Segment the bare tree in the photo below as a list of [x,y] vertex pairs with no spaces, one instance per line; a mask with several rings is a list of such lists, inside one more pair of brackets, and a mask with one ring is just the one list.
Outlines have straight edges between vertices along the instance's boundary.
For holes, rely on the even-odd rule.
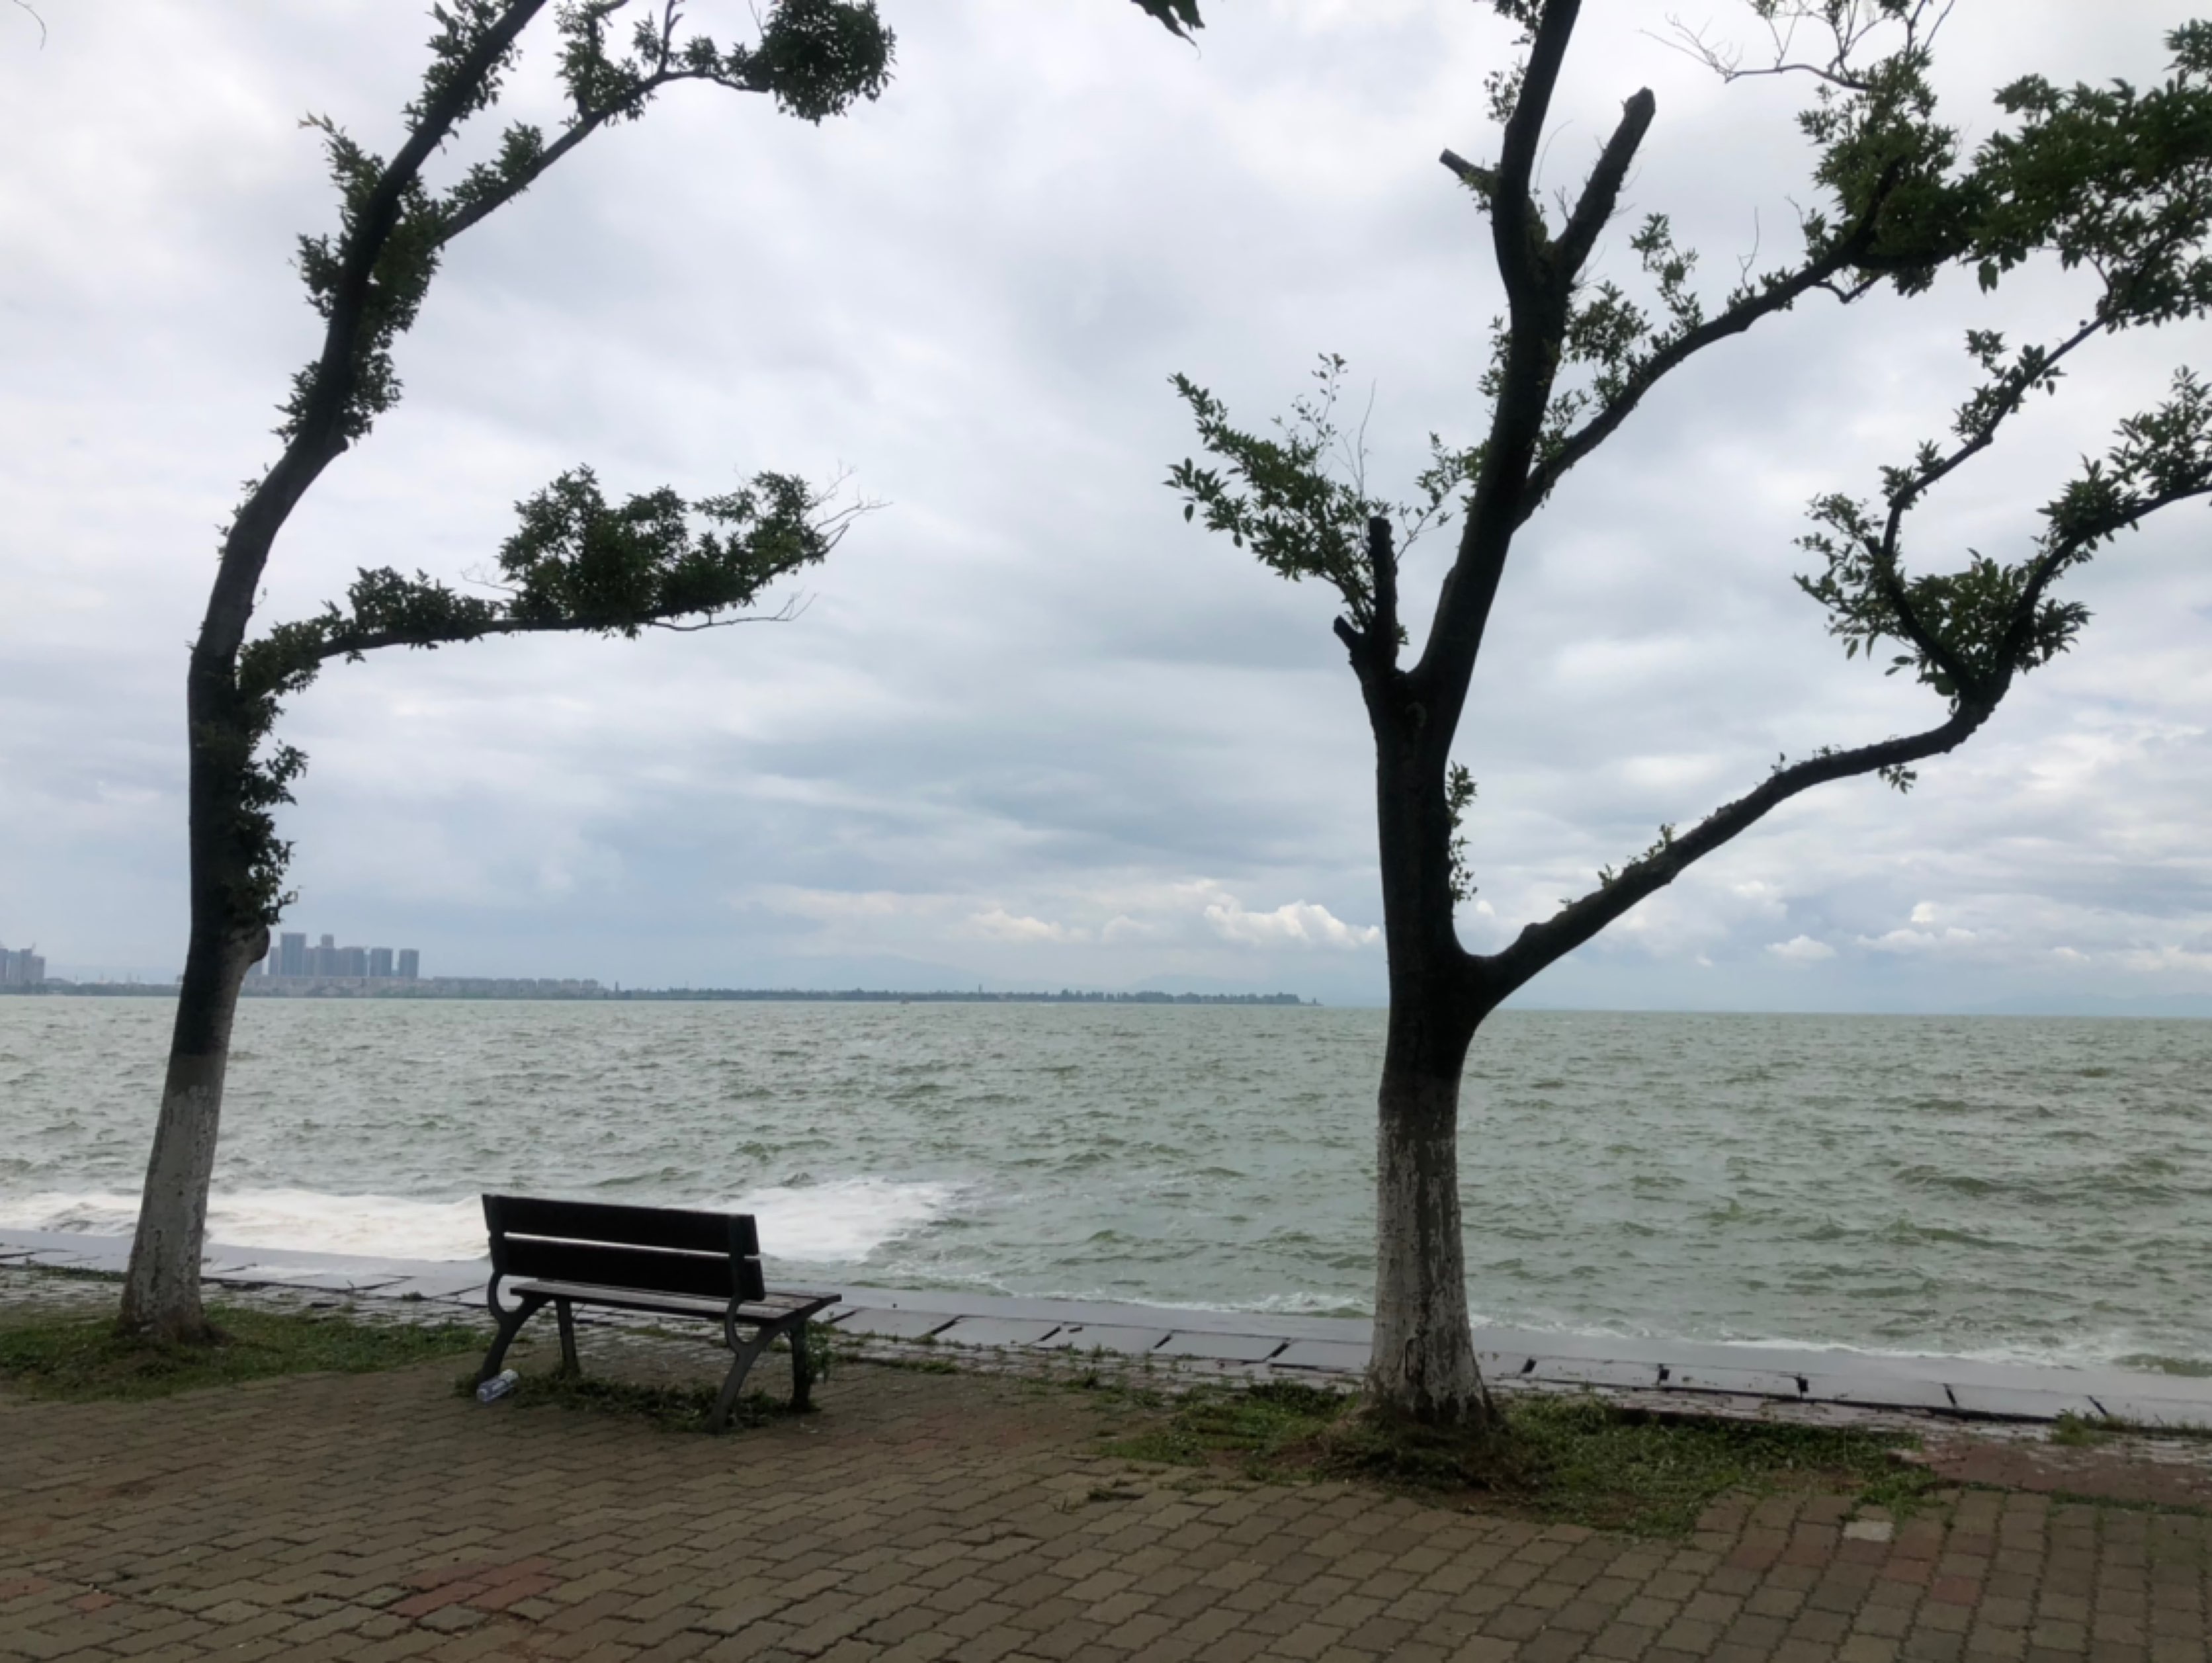
[[[1784,803],[1819,785],[1872,774],[1906,791],[1919,764],[1953,750],[1987,724],[2018,679],[2071,646],[2088,615],[2057,592],[2067,574],[2154,512],[2212,491],[2212,394],[2188,367],[2051,500],[2027,511],[2013,556],[1908,565],[1906,531],[1929,496],[1995,446],[2033,393],[2057,391],[2067,361],[2118,331],[2201,319],[2212,301],[2212,25],[2194,22],[2169,35],[2172,76],[2149,90],[2016,81],[1996,95],[2014,124],[1962,161],[1927,77],[1945,7],[1927,0],[1751,0],[1775,34],[1775,62],[1755,70],[1693,34],[1677,39],[1723,73],[1807,76],[1814,99],[1800,118],[1826,207],[1802,217],[1802,252],[1786,268],[1742,280],[1710,311],[1665,215],[1649,216],[1627,243],[1641,265],[1644,300],[1588,269],[1656,112],[1649,89],[1632,95],[1578,194],[1547,215],[1533,183],[1554,93],[1578,20],[1580,0],[1490,0],[1521,32],[1522,58],[1488,83],[1503,141],[1491,165],[1442,156],[1485,215],[1506,305],[1479,389],[1489,409],[1482,442],[1460,452],[1437,443],[1411,508],[1369,498],[1357,469],[1346,479],[1332,406],[1340,360],[1324,361],[1322,393],[1298,402],[1272,438],[1237,429],[1219,399],[1180,374],[1174,380],[1218,469],[1184,460],[1170,475],[1186,507],[1285,577],[1328,582],[1344,605],[1334,626],[1358,683],[1372,731],[1390,1007],[1378,1106],[1378,1259],[1370,1390],[1379,1408],[1425,1423],[1482,1427],[1493,1414],[1472,1348],[1463,1255],[1458,1132],[1461,1073],[1475,1033],[1502,1000]],[[1815,298],[1855,303],[1883,282],[1916,296],[1948,268],[1971,270],[1986,292],[2031,259],[2087,270],[2099,290],[2092,312],[2017,347],[1991,329],[1966,337],[1974,381],[1943,435],[1885,469],[1871,500],[1838,491],[1813,502],[1802,586],[1851,657],[1890,645],[1889,673],[1910,672],[1939,702],[1941,718],[1915,734],[1814,750],[1685,830],[1665,825],[1653,844],[1492,954],[1469,953],[1457,940],[1454,905],[1471,894],[1462,826],[1475,784],[1450,757],[1504,573],[1521,529],[1671,374],[1697,356]],[[1404,538],[1458,513],[1459,542],[1412,663],[1398,569]]]

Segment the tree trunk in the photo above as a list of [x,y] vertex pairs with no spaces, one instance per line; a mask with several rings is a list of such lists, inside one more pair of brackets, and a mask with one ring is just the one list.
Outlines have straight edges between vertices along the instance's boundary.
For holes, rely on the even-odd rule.
[[1374,1340],[1370,1369],[1370,1392],[1382,1407],[1425,1423],[1478,1427],[1487,1423],[1492,1409],[1474,1352],[1466,1289],[1456,1138],[1460,1071],[1431,1069],[1399,1056],[1395,1043],[1387,1055],[1378,1102],[1377,1174],[1377,1265]]
[[258,957],[231,935],[201,951],[198,931],[180,992],[171,1051],[122,1302],[121,1326],[167,1342],[202,1342],[212,1338],[199,1295],[207,1198],[214,1162],[232,1025],[245,972]]
[[252,857],[240,835],[246,774],[253,742],[240,717],[233,660],[204,646],[196,652],[187,688],[190,768],[189,815],[191,926],[163,1090],[121,1304],[121,1330],[170,1343],[206,1343],[215,1338],[202,1306],[200,1282],[207,1199],[214,1162],[232,1029],[245,974],[266,953],[270,931],[249,904]]
[[1456,1142],[1460,1084],[1467,1048],[1485,1010],[1469,957],[1459,945],[1452,923],[1451,819],[1444,792],[1449,732],[1439,743],[1421,690],[1392,671],[1362,675],[1377,751],[1378,836],[1390,986],[1389,1029],[1378,1100],[1376,1311],[1368,1388],[1378,1409],[1425,1423],[1477,1429],[1489,1424],[1492,1411],[1474,1353],[1466,1292]]

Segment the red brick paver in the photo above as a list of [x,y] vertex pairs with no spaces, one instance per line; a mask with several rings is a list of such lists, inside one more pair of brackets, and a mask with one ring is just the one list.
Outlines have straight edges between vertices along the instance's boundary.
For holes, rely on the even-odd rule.
[[1723,1503],[1686,1541],[1650,1540],[1443,1508],[1345,1484],[1268,1487],[1106,1460],[1097,1436],[1121,1410],[1074,1392],[1003,1379],[844,1366],[822,1394],[823,1412],[718,1439],[664,1434],[619,1417],[477,1405],[454,1395],[450,1363],[378,1376],[306,1376],[143,1404],[56,1405],[0,1395],[0,1659],[781,1659],[1238,1663],[1248,1658],[1459,1663],[2202,1663],[2206,1655],[2207,1519],[1974,1489],[1893,1526],[1827,1494]]

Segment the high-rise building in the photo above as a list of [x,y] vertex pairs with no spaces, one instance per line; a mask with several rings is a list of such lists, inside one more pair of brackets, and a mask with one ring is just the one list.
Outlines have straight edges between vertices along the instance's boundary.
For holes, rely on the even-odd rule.
[[276,974],[290,978],[307,974],[307,938],[303,932],[286,932],[281,935],[275,968]]
[[310,974],[322,977],[332,977],[341,974],[338,967],[337,952],[333,936],[326,933],[323,935],[318,946],[313,950]]
[[408,980],[417,980],[419,974],[419,955],[416,949],[401,949],[398,954],[397,974],[399,979]]
[[336,974],[341,976],[353,978],[365,978],[368,974],[368,950],[360,946],[349,946],[337,950],[337,966]]
[[393,952],[389,947],[376,947],[369,950],[368,957],[368,975],[372,979],[390,979],[393,972]]
[[33,948],[10,951],[0,946],[0,985],[33,986],[42,983],[46,978],[46,962]]

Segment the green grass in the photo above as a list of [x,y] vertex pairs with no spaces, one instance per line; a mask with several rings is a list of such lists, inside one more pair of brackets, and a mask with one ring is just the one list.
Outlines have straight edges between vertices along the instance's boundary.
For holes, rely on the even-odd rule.
[[1159,1424],[1108,1444],[1109,1453],[1135,1460],[1227,1467],[1265,1481],[1358,1478],[1464,1502],[1504,1504],[1555,1520],[1655,1535],[1685,1534],[1710,1504],[1725,1496],[1809,1489],[1853,1493],[1864,1502],[1906,1511],[1936,1481],[1895,1459],[1906,1440],[1895,1435],[1758,1423],[1658,1417],[1616,1408],[1595,1399],[1527,1395],[1501,1399],[1504,1427],[1482,1438],[1445,1434],[1376,1420],[1350,1397],[1295,1385],[1273,1383],[1190,1393]]
[[483,1349],[488,1338],[477,1329],[459,1325],[368,1324],[337,1314],[297,1314],[240,1307],[214,1306],[206,1314],[223,1338],[211,1346],[169,1345],[118,1336],[112,1313],[0,1314],[0,1384],[34,1397],[80,1400],[156,1399],[186,1391],[281,1375],[313,1372],[370,1373]]
[[2112,1441],[2118,1434],[2119,1429],[2112,1422],[2080,1416],[2069,1411],[2062,1413],[2053,1423],[2047,1440],[2052,1444],[2069,1448],[2093,1447]]

